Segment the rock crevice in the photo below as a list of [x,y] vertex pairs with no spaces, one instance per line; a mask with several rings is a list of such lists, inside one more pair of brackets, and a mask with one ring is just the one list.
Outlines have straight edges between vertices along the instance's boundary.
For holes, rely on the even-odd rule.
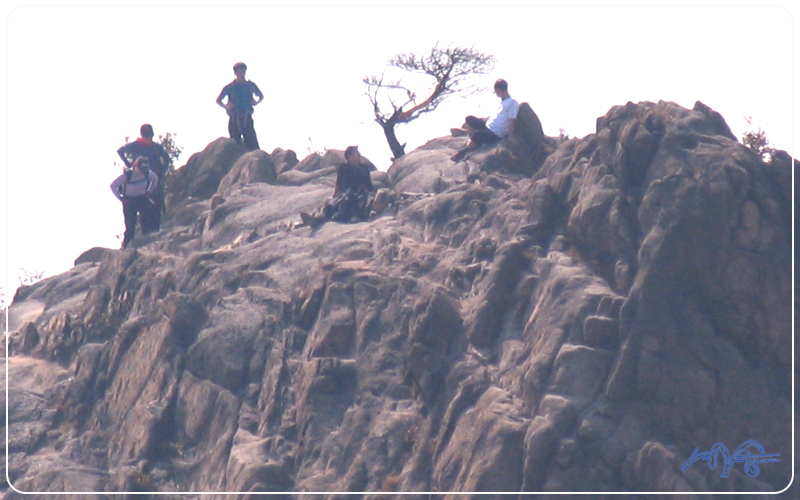
[[[470,157],[472,171],[449,160],[463,138],[439,138],[399,159],[386,173],[372,171],[376,182],[403,193],[396,212],[354,224],[327,223],[314,230],[297,225],[299,211],[314,211],[331,193],[340,150],[299,160],[292,151],[246,152],[229,139],[217,139],[178,170],[168,185],[169,211],[160,234],[140,238],[129,250],[91,249],[78,258],[74,269],[19,290],[9,310],[8,475],[16,489],[40,493],[61,491],[220,492],[334,492],[594,492],[760,492],[781,490],[791,481],[791,384],[792,340],[791,159],[778,153],[768,165],[736,141],[721,116],[700,102],[690,110],[669,102],[618,105],[597,120],[597,132],[579,140],[546,138],[532,110],[517,151],[505,144]],[[784,460],[762,465],[757,479],[735,466],[728,480],[701,464],[679,472],[692,450],[723,442],[731,449],[752,438]]]

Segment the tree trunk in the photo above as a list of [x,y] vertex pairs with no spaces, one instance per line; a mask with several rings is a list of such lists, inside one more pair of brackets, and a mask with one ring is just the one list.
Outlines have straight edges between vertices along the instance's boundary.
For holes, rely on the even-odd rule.
[[386,138],[393,155],[393,160],[397,160],[405,154],[404,150],[405,146],[400,144],[396,136],[394,128],[397,122],[391,119],[386,122],[380,124],[383,129]]

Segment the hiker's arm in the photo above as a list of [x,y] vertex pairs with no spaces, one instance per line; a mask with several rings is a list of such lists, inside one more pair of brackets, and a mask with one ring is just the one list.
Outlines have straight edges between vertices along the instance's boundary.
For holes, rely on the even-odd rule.
[[230,96],[228,99],[228,103],[226,104],[222,103],[223,99],[228,95],[227,89],[228,91],[228,86],[226,85],[222,90],[217,99],[216,98],[216,103],[221,107],[225,109],[229,109],[230,101]]
[[337,176],[333,196],[335,197],[347,188],[346,183],[344,168],[347,168],[342,165],[340,165],[337,170]]
[[263,100],[264,96],[256,84],[251,82],[252,84],[252,90],[253,96],[254,94],[256,98],[252,99],[252,105],[254,106],[258,104]]
[[516,123],[519,111],[519,106],[518,102],[512,99],[504,101],[508,103],[508,138],[515,139],[514,135],[516,128]]
[[117,151],[117,152],[119,156],[122,160],[125,165],[129,168],[133,168],[131,163],[128,159],[125,154],[127,150],[128,146],[128,144],[121,146]]
[[368,167],[367,166],[362,164],[362,168],[365,174],[365,186],[369,192],[374,192],[375,190],[374,185],[372,184],[370,172]]
[[110,187],[115,197],[121,201],[124,199],[120,191],[120,187],[124,184],[125,180],[125,176],[123,175],[113,181]]

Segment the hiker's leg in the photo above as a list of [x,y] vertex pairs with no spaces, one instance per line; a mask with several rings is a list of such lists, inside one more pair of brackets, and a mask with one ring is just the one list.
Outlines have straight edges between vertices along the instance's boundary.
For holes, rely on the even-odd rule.
[[342,195],[337,202],[331,220],[338,222],[349,223],[355,218],[359,218],[360,205],[357,191],[352,190],[347,190]]
[[466,155],[477,147],[476,141],[474,140],[474,136],[481,131],[488,131],[485,125],[485,120],[476,117],[472,115],[470,115],[465,118],[464,126],[470,138],[467,145],[457,152],[455,155],[451,156],[451,160],[456,161],[460,161],[464,159]]
[[137,221],[137,210],[132,198],[123,203],[123,213],[125,225],[125,231],[123,241],[123,248],[125,248],[133,239],[135,235],[135,229]]
[[132,199],[130,202],[133,207],[132,211],[135,211],[138,216],[138,220],[141,231],[144,235],[148,234],[151,221],[151,216],[147,210],[145,196],[141,196]]
[[471,136],[474,131],[486,129],[486,122],[484,119],[478,118],[472,115],[470,115],[465,118],[465,122],[468,131],[472,128]]
[[157,213],[157,209],[154,201],[143,196],[139,209],[141,219],[142,233],[145,235],[158,231],[156,219]]
[[368,220],[370,213],[370,204],[371,198],[370,193],[366,191],[361,191],[358,196],[358,200],[359,216],[362,220]]
[[159,183],[155,191],[152,196],[152,199],[154,203],[152,218],[153,223],[152,228],[154,232],[160,231],[160,226],[161,216],[163,212],[163,185],[161,184],[161,180],[159,180]]
[[325,220],[331,220],[336,210],[336,204],[333,199],[328,199],[322,209],[320,216]]
[[241,133],[239,129],[238,118],[238,113],[235,111],[231,111],[229,115],[228,131],[229,131],[230,138],[235,140],[238,144],[242,144]]
[[475,146],[493,145],[501,141],[501,138],[496,135],[488,129],[484,128],[485,129],[478,130],[472,135],[471,140]]
[[244,138],[244,143],[248,150],[255,150],[260,149],[259,146],[255,130],[254,129],[254,123],[253,119],[252,114],[246,114],[242,120],[242,134]]

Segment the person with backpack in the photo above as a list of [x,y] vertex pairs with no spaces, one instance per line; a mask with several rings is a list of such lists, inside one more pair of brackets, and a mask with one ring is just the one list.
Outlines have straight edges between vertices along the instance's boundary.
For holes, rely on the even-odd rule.
[[[259,149],[259,146],[252,117],[255,105],[259,104],[263,99],[263,94],[255,83],[245,78],[247,67],[245,63],[239,62],[232,67],[236,78],[224,87],[215,102],[225,109],[229,117],[228,129],[230,137],[239,144],[243,144],[250,151]],[[223,101],[227,96],[227,100],[224,104]]]
[[363,162],[357,146],[348,146],[344,152],[345,162],[339,165],[337,172],[337,177],[333,195],[325,204],[316,216],[301,211],[301,218],[306,225],[315,228],[328,220],[345,223],[363,221],[369,217],[370,199],[375,189],[371,181],[369,166]]
[[143,156],[139,156],[132,164],[132,168],[126,168],[121,176],[115,179],[110,186],[113,194],[122,202],[125,227],[125,232],[121,248],[125,249],[133,240],[137,223],[140,217],[143,235],[158,231],[155,222],[155,214],[157,207],[153,199],[153,194],[156,190],[158,183],[158,176],[149,167],[149,160]]
[[133,160],[140,157],[147,158],[151,170],[159,179],[158,187],[154,193],[152,198],[157,209],[153,214],[153,226],[157,232],[160,228],[161,215],[164,210],[163,195],[163,178],[169,170],[171,159],[163,146],[153,140],[154,134],[152,124],[143,124],[140,128],[140,137],[120,147],[117,152],[128,170],[133,168]]

